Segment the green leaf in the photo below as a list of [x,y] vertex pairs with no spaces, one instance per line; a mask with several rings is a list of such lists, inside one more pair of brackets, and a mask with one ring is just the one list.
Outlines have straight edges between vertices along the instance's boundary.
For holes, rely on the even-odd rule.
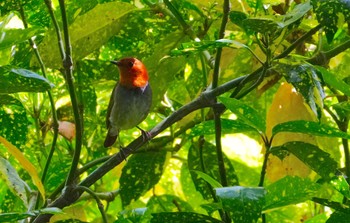
[[342,102],[331,105],[331,107],[333,107],[339,117],[340,120],[345,120],[348,116],[349,118],[350,112],[350,102],[348,101],[344,101],[346,102]]
[[1,213],[0,216],[0,222],[15,222],[19,220],[25,219],[25,218],[37,216],[35,214],[28,212],[30,213]]
[[[106,2],[108,3],[99,4],[89,11],[82,15],[77,17],[73,23],[69,27],[69,31],[72,48],[74,49],[73,54],[73,61],[78,61],[102,46],[104,44],[113,36],[119,32],[125,22],[124,19],[127,19],[125,15],[137,9],[132,4],[121,2]],[[58,43],[56,33],[53,29],[45,37],[43,41],[39,46],[40,52],[44,62],[47,67],[58,68],[62,66],[62,61],[57,44]],[[31,63],[37,64],[37,60],[33,56]]]
[[328,218],[327,213],[320,213],[322,214],[318,214],[314,216],[311,218],[307,219],[304,223],[322,223],[326,222]]
[[239,11],[230,11],[229,16],[229,17],[231,21],[232,22],[242,28],[243,28],[243,21],[248,18],[248,15],[246,13]]
[[346,0],[311,0],[311,3],[314,9],[315,14],[317,19],[319,23],[323,25],[325,30],[328,43],[332,42],[334,36],[338,29],[338,23],[339,17],[341,14],[344,18],[346,22],[350,20],[350,5],[348,1]]
[[256,110],[239,100],[232,98],[219,97],[219,100],[232,112],[237,115],[238,119],[240,119],[246,123],[248,125],[254,128],[260,133],[264,133],[266,129],[266,122],[264,117],[259,114]]
[[214,188],[216,188],[214,187],[218,188],[223,186],[217,181],[207,174],[200,171],[194,170],[190,171],[193,172],[208,183]]
[[219,220],[206,215],[196,213],[192,212],[163,212],[161,213],[156,213],[152,214],[152,218],[150,222],[151,223],[165,223],[163,222],[170,223],[188,222],[213,223],[223,223],[223,222]]
[[122,201],[123,206],[125,207],[130,204],[133,200],[137,200],[141,196],[153,187],[160,179],[163,173],[164,166],[166,161],[167,153],[165,150],[160,152],[150,152],[139,154],[135,154],[129,158],[123,170],[119,181],[120,185],[120,194]]
[[175,78],[175,74],[184,69],[187,63],[186,58],[182,57],[173,58],[167,57],[171,50],[177,46],[178,42],[183,41],[184,37],[183,32],[175,32],[169,34],[161,41],[155,46],[154,53],[150,56],[144,59],[143,61],[147,68],[150,76],[150,86],[157,86],[152,88],[152,94],[154,102],[163,100],[164,95],[167,90],[168,86]]
[[282,30],[276,22],[276,18],[275,18],[271,16],[263,16],[265,17],[261,17],[249,18],[242,21],[243,27],[250,32],[257,32],[266,35],[270,35],[273,39],[277,37],[281,34]]
[[263,209],[266,210],[277,208],[306,201],[312,198],[315,194],[319,188],[319,185],[306,178],[302,178],[295,176],[287,176],[271,184],[266,187],[267,192],[265,198],[266,203]]
[[327,223],[339,223],[344,222],[344,223],[349,221],[350,217],[350,213],[344,213],[340,211],[337,211],[333,212],[326,222]]
[[350,191],[348,182],[346,180],[343,175],[339,175],[341,176],[335,176],[335,177],[331,179],[330,184],[338,191],[343,195],[348,198],[350,198]]
[[0,136],[3,136],[14,145],[18,147],[26,143],[28,130],[29,122],[27,118],[26,110],[23,106],[20,101],[8,95],[0,94]]
[[26,29],[0,29],[1,36],[0,41],[0,50],[4,50],[4,49],[12,46],[22,42],[26,41],[32,37],[39,34],[43,32],[42,30],[35,28],[28,28]]
[[0,172],[1,176],[5,181],[7,185],[13,193],[21,199],[26,207],[28,207],[28,205],[27,190],[29,193],[30,189],[29,186],[22,180],[13,166],[5,159],[1,157],[0,158]]
[[295,120],[297,121],[292,121],[281,123],[275,126],[272,130],[272,134],[274,137],[277,133],[282,132],[292,132],[310,134],[310,135],[328,137],[337,137],[341,138],[350,139],[350,135],[344,132],[343,132],[336,128],[323,124],[317,122],[301,120]]
[[274,154],[275,154],[281,151],[287,151],[295,155],[299,159],[313,170],[322,177],[326,179],[326,180],[330,180],[336,174],[338,164],[335,160],[331,158],[329,154],[320,149],[319,147],[309,143],[293,141],[294,142],[288,142],[280,146],[273,147],[269,150]]
[[236,49],[245,48],[251,51],[251,49],[246,45],[234,40],[226,39],[218,39],[220,40],[208,41],[202,41],[198,42],[194,41],[185,43],[182,43],[180,47],[171,51],[169,56],[178,56],[187,55],[195,53],[199,53],[206,50],[220,48],[224,47],[228,47]]
[[[223,119],[221,119],[222,132],[223,134],[242,133],[253,131],[257,131],[254,128],[247,124],[237,120]],[[211,135],[215,134],[215,127],[214,120],[210,120],[201,123],[197,125],[193,128],[191,130],[190,136],[193,137],[203,135]]]
[[320,66],[315,66],[317,69],[322,75],[324,82],[328,84],[330,86],[344,93],[345,95],[350,96],[350,85],[349,85],[345,82],[337,77],[339,76],[337,75],[335,75],[326,69]]
[[246,187],[236,186],[234,187],[216,188],[216,194],[222,202],[224,210],[230,211],[234,222],[249,223],[257,221],[261,214],[262,208],[264,204],[265,194],[265,189],[261,187],[254,188],[252,187]]
[[277,24],[282,28],[292,25],[294,23],[298,22],[307,12],[311,10],[312,6],[311,6],[309,1],[306,1],[306,2],[299,4],[298,4],[289,12],[285,15],[280,16],[277,20]]
[[6,93],[29,92],[41,92],[49,90],[55,86],[43,77],[29,70],[18,68],[0,67],[0,93]]
[[[196,188],[202,195],[204,199],[212,199],[212,189],[207,181],[195,172],[196,171],[203,173],[211,177],[213,181],[220,182],[220,172],[218,164],[216,152],[216,148],[214,145],[204,141],[204,143],[200,145],[197,143],[193,143],[189,149],[188,156],[188,168],[190,171],[191,176]],[[239,185],[238,178],[235,171],[234,167],[230,161],[224,153],[224,162],[225,164],[228,183],[231,186]]]
[[155,213],[160,212],[175,212],[179,211],[179,207],[181,207],[181,211],[184,212],[189,212],[193,211],[193,209],[187,202],[176,196],[168,194],[163,194],[165,195],[156,196],[156,195],[151,197],[149,201],[147,203],[147,212]]
[[306,102],[314,113],[320,119],[322,115],[323,104],[323,100],[325,95],[321,82],[320,78],[318,77],[317,70],[310,65],[306,64],[300,64],[292,65],[294,64],[279,63],[275,68],[281,73],[285,75],[286,80],[294,86],[298,92],[302,94]]

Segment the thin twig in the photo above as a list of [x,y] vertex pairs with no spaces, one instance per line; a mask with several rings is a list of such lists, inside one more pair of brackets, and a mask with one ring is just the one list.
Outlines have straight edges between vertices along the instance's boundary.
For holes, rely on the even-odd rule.
[[83,192],[86,192],[90,194],[95,200],[98,206],[98,208],[100,212],[104,223],[108,223],[106,214],[104,210],[104,206],[100,200],[100,199],[96,194],[96,193],[89,188],[87,187],[81,186],[77,186],[75,189],[75,190]]
[[[46,162],[41,179],[42,183],[45,183],[46,176],[56,147],[56,144],[58,136],[58,119],[54,100],[51,91],[47,91],[48,97],[49,97],[52,114],[53,124],[52,123],[53,133],[53,137],[50,152],[48,157],[47,158]],[[44,77],[47,78],[45,65],[44,64],[39,51],[34,40],[31,38],[28,40],[30,44],[40,65],[40,67]],[[20,13],[23,24],[25,28],[28,28],[28,24],[26,18],[24,10],[22,3],[20,3]],[[36,208],[38,205],[39,199],[37,199],[37,201]]]

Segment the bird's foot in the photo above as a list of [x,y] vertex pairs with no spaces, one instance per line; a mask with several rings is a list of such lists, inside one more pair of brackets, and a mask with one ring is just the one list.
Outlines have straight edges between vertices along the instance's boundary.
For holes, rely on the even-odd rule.
[[144,130],[137,126],[136,126],[141,132],[143,139],[143,141],[148,141],[152,139],[152,135],[148,132]]

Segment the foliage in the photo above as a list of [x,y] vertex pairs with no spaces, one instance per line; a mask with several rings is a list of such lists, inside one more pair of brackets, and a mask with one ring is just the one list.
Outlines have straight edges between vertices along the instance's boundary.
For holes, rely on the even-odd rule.
[[[77,1],[22,1],[5,0],[0,2],[0,176],[0,222],[48,222],[73,221],[84,222],[289,222],[302,220],[306,222],[344,222],[350,215],[349,199],[350,159],[348,126],[350,115],[349,54],[350,40],[349,36],[350,4],[348,0],[258,1],[190,1],[186,0],[142,1],[119,0]],[[147,137],[134,129],[122,131],[118,143],[112,148],[103,148],[106,110],[113,86],[119,80],[118,69],[108,61],[131,56],[141,59],[147,67],[153,92],[153,104],[149,115],[139,127],[149,131]]]

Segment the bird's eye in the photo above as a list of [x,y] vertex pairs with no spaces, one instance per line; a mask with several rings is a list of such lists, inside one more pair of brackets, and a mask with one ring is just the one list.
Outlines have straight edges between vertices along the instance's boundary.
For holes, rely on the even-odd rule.
[[133,67],[134,63],[135,62],[129,61],[128,60],[127,65],[130,69],[131,68]]

